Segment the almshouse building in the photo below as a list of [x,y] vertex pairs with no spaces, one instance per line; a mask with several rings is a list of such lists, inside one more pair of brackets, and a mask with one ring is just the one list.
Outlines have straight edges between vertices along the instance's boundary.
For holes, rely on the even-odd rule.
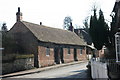
[[15,41],[19,46],[20,47],[20,51],[15,50],[17,51],[15,52],[29,54],[34,54],[34,67],[42,67],[51,65],[56,64],[71,62],[72,61],[85,60],[87,59],[86,52],[86,43],[78,36],[73,32],[65,30],[54,28],[48,27],[41,24],[43,23],[40,23],[40,25],[29,22],[23,21],[22,18],[22,13],[20,12],[20,8],[18,8],[18,12],[16,14],[17,17],[16,22],[13,27],[12,27],[8,33]]

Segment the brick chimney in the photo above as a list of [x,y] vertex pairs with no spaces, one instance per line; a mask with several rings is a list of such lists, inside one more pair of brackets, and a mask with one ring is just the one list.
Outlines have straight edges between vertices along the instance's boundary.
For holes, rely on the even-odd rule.
[[18,7],[18,12],[16,14],[16,21],[22,21],[22,13],[20,11],[20,7]]

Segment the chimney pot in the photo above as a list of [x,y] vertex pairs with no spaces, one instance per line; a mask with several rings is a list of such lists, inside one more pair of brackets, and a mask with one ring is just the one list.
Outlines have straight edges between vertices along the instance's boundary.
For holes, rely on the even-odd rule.
[[18,7],[18,12],[20,12],[20,7]]
[[40,22],[40,25],[42,25],[42,22]]
[[18,7],[18,12],[16,14],[16,21],[22,21],[22,13],[20,11],[20,7]]

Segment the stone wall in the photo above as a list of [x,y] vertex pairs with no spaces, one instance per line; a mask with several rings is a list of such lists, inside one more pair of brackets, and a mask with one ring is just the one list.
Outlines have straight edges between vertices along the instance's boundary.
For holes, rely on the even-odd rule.
[[34,68],[34,58],[28,58],[24,59],[17,59],[13,61],[8,63],[9,62],[2,63],[2,74],[6,74],[19,71],[26,70]]

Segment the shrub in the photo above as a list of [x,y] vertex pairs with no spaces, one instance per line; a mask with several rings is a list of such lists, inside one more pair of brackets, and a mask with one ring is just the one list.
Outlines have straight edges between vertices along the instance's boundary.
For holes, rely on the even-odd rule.
[[7,63],[15,61],[17,59],[23,59],[30,58],[34,58],[34,54],[4,54],[6,55],[2,55],[2,63],[6,63],[9,62]]
[[19,59],[31,58],[34,58],[34,55],[32,54],[27,54],[25,55],[18,55],[14,58]]

